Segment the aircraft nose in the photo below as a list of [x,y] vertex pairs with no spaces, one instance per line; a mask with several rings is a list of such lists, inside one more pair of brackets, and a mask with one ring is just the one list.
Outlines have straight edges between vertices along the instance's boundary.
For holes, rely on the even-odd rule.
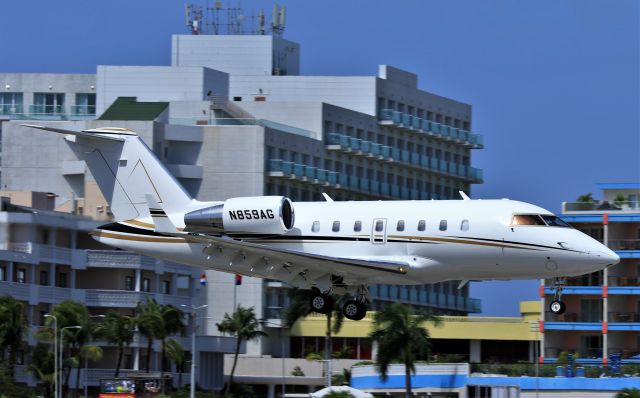
[[616,253],[609,249],[604,247],[600,250],[591,252],[590,254],[595,257],[596,261],[603,265],[611,266],[616,264],[620,262],[620,257]]

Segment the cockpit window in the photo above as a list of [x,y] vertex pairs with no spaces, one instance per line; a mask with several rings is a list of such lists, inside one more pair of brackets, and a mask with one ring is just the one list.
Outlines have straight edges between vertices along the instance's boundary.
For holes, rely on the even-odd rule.
[[512,225],[515,226],[544,226],[546,225],[541,216],[533,214],[513,214]]
[[558,217],[554,215],[541,215],[541,216],[546,223],[548,225],[554,227],[560,227],[571,228],[571,226],[567,223]]

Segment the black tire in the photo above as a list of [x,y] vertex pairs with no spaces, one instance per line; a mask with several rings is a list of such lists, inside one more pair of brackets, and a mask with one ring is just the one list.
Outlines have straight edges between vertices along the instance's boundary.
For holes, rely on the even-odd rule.
[[358,301],[354,300],[348,300],[343,307],[343,314],[347,319],[357,321],[361,320],[365,317],[367,310],[366,305]]
[[551,312],[557,315],[560,315],[564,313],[566,309],[566,306],[563,301],[555,300],[550,303],[549,308]]
[[310,305],[312,310],[318,313],[325,314],[330,313],[333,309],[334,301],[330,296],[323,294],[316,294],[311,298]]

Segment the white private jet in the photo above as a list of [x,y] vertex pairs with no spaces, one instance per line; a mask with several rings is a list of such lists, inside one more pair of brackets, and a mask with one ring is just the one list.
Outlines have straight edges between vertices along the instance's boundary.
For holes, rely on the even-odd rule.
[[590,273],[618,263],[620,258],[604,245],[570,226],[545,209],[526,203],[508,200],[471,200],[461,191],[464,200],[334,202],[325,194],[326,201],[293,203],[283,196],[241,197],[218,202],[203,202],[192,199],[136,133],[124,128],[102,128],[79,132],[41,126],[24,125],[63,134],[79,158],[85,161],[107,200],[117,221],[100,227],[92,234],[96,240],[112,246],[154,257],[208,269],[284,281],[290,285],[316,291],[311,303],[315,311],[326,314],[334,306],[330,293],[351,296],[342,309],[348,319],[358,320],[364,318],[367,303],[372,301],[366,285],[375,284],[413,285],[458,280],[494,280],[556,278],[555,297],[550,306],[552,313],[563,313],[565,308],[561,300],[564,277]]

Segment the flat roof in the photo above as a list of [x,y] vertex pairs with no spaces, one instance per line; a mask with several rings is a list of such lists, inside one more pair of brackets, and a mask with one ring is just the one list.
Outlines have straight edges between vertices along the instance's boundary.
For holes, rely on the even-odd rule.
[[595,188],[602,189],[640,189],[640,183],[597,183]]

